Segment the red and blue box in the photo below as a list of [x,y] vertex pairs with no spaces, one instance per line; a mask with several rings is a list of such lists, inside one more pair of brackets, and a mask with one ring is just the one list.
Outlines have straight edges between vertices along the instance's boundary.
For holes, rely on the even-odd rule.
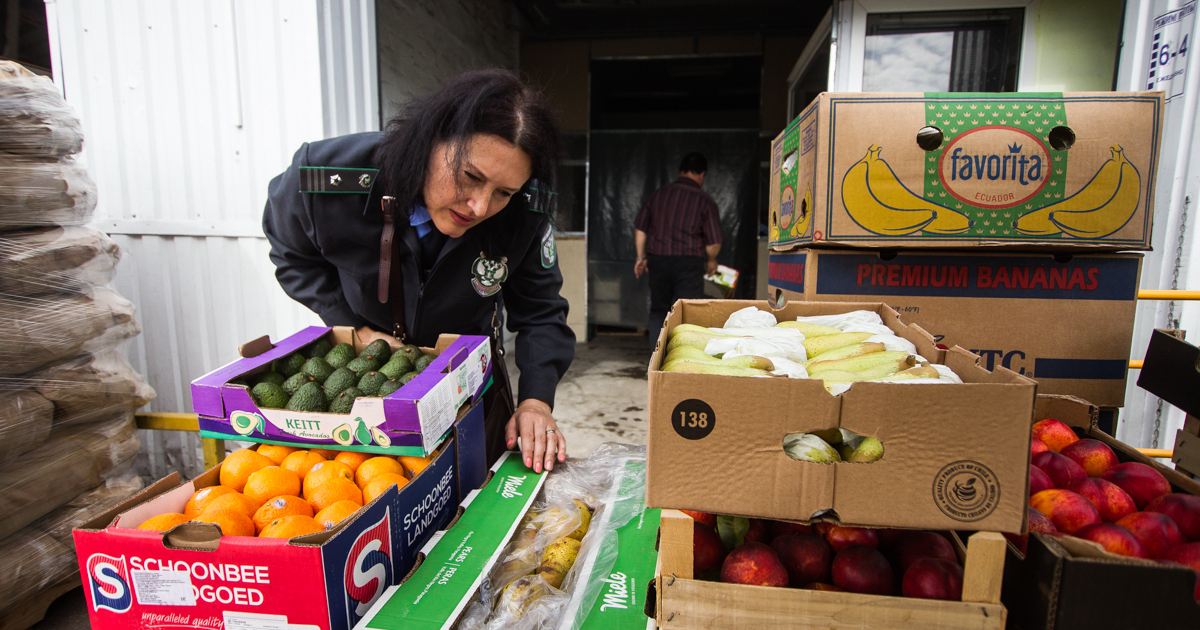
[[[326,448],[394,455],[427,455],[453,425],[457,411],[466,403],[477,403],[491,381],[491,341],[487,336],[441,335],[435,347],[422,349],[438,357],[411,381],[388,396],[358,398],[349,414],[305,412],[260,407],[251,399],[249,386],[232,382],[270,370],[273,362],[325,337],[331,344],[350,343],[358,354],[366,347],[352,327],[311,327],[304,329],[273,345],[265,336],[243,345],[238,359],[192,382],[192,409],[198,414],[201,433],[204,437],[279,444],[309,448]],[[346,444],[333,439],[334,430],[348,424],[354,435],[370,435],[373,439]],[[392,341],[393,350],[400,348],[399,341]]]
[[390,586],[397,584],[411,570],[422,547],[455,518],[462,497],[485,484],[488,472],[485,457],[482,406],[476,406],[463,414],[429,466],[400,489],[392,488],[331,530],[290,540],[231,536],[221,537],[216,525],[191,522],[164,533],[134,529],[148,517],[165,512],[181,512],[195,490],[218,483],[219,466],[181,485],[177,474],[164,478],[124,504],[73,531],[91,627],[96,630],[142,630],[165,627],[213,630],[258,629],[350,630]]

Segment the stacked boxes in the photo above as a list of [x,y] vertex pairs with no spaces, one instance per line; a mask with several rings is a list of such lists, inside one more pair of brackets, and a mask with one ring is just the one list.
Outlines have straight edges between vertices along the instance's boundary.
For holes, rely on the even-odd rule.
[[[1103,406],[1122,406],[1141,255],[1095,255],[1099,252],[1149,249],[1163,94],[1155,93],[1029,93],[821,94],[772,144],[769,285],[773,293],[806,300],[882,300],[946,342],[977,351],[989,362],[1020,370],[1038,380],[1041,392],[1079,395]],[[1004,253],[980,254],[982,248]]]

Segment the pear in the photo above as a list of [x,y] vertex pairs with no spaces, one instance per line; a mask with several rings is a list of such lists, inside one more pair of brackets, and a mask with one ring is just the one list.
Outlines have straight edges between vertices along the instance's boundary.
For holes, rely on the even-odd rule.
[[686,359],[705,361],[720,361],[715,357],[709,355],[702,350],[693,346],[681,346],[669,352],[663,360],[664,364],[675,360]]
[[827,370],[837,370],[851,372],[859,372],[885,364],[897,365],[899,361],[904,363],[904,367],[897,367],[897,371],[915,366],[915,358],[904,351],[884,351],[829,361],[819,361],[806,367],[811,377]]
[[835,428],[829,429],[811,431],[811,435],[815,435],[831,445],[837,445],[843,443],[843,434],[841,429]]
[[744,355],[728,359],[718,359],[711,357],[704,359],[681,358],[665,362],[661,371],[676,371],[675,366],[687,362],[719,366],[749,368],[771,371],[775,369],[773,363],[767,358],[751,355]]
[[841,333],[839,329],[832,327],[807,323],[798,321],[783,321],[776,324],[776,328],[788,328],[800,330],[806,337],[815,337],[832,334]]
[[679,334],[690,332],[728,336],[716,332],[708,328],[692,324],[683,323],[678,325],[672,329],[670,336],[672,338]]
[[833,447],[819,437],[811,433],[803,434],[787,434],[784,439],[784,450],[789,457],[795,460],[818,463],[831,463],[841,461],[841,457]]
[[703,332],[695,331],[685,331],[680,333],[672,335],[667,347],[668,354],[679,348],[687,346],[693,347],[703,351],[710,340],[730,337],[725,335],[714,333],[710,331]]
[[873,336],[871,333],[859,332],[839,333],[819,336],[812,338],[807,338],[802,342],[808,355],[812,357],[828,351],[862,342]]
[[820,354],[814,357],[810,356],[810,358],[802,364],[806,367],[820,361],[828,361],[885,351],[886,347],[884,344],[876,342],[864,342],[843,347]]
[[888,376],[872,379],[873,381],[891,382],[916,379],[937,379],[941,376],[939,372],[931,366],[918,366],[892,374]]
[[865,463],[877,461],[882,458],[883,452],[883,446],[880,440],[874,437],[864,437],[849,457],[845,457],[846,461],[857,463]]
[[731,376],[771,376],[770,372],[766,370],[700,362],[684,361],[676,361],[664,367],[663,371],[671,372]]

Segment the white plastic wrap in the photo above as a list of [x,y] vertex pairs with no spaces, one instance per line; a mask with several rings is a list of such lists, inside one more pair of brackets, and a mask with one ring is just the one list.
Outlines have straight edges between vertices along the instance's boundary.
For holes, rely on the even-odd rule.
[[40,367],[57,363],[82,352],[101,353],[140,333],[141,329],[134,316],[135,310],[133,304],[113,290],[103,287],[95,287],[86,293],[72,296],[52,296],[35,298],[0,295],[0,376],[23,374]]
[[77,153],[82,149],[83,135],[79,118],[58,92],[57,88],[49,78],[38,76],[21,76],[0,80],[0,152],[30,156],[61,157]]
[[92,286],[106,285],[113,279],[120,254],[118,245],[105,234],[95,229],[83,227],[54,227],[6,233],[0,236],[0,294],[27,297],[86,292]]
[[755,307],[748,307],[735,312],[729,316],[725,324],[725,328],[768,328],[773,327],[778,323],[776,318],[772,313],[760,310]]
[[84,225],[90,220],[96,204],[96,187],[86,170],[71,159],[37,158],[0,153],[0,230],[9,230],[68,225]]

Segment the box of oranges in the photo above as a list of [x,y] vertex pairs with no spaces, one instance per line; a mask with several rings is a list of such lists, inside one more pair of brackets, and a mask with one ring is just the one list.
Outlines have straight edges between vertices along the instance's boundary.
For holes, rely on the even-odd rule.
[[125,504],[74,531],[92,629],[152,628],[164,625],[199,628],[256,628],[302,626],[324,630],[350,630],[388,588],[409,572],[421,547],[453,519],[464,494],[483,485],[488,471],[484,456],[482,407],[476,405],[460,413],[449,436],[427,457],[393,456],[355,451],[310,450],[267,444],[230,453],[220,465],[181,485],[177,473],[161,480]]

